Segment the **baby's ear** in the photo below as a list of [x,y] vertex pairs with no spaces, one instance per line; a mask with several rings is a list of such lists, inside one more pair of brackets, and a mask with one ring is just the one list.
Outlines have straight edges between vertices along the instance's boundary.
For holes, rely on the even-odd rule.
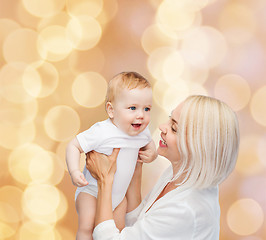
[[113,106],[111,102],[107,102],[106,105],[106,111],[110,119],[112,119],[114,114],[114,111]]

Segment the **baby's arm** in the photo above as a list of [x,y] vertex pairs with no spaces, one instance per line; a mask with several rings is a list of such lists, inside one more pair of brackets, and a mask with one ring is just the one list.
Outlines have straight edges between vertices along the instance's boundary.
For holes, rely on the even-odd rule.
[[146,146],[142,147],[139,151],[139,160],[140,160],[145,163],[149,163],[156,159],[158,155],[157,153],[155,144],[153,140],[150,141],[152,142],[149,142]]
[[77,139],[78,138],[75,138],[71,140],[67,146],[66,151],[66,161],[69,173],[71,177],[72,181],[74,185],[80,187],[88,185],[88,183],[84,176],[84,175],[80,170],[79,162],[80,160],[80,156],[83,151]]

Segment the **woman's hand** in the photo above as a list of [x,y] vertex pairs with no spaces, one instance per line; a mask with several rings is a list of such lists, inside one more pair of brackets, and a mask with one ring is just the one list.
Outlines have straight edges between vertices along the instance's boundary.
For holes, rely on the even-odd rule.
[[116,160],[120,149],[116,148],[115,148],[110,156],[92,151],[86,154],[86,167],[90,172],[93,177],[98,180],[98,184],[105,181],[106,179],[110,179],[111,178],[113,180],[114,175],[116,171]]

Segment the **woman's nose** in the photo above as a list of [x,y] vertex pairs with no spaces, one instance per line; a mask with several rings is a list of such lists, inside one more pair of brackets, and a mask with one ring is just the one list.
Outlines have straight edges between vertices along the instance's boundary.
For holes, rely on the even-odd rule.
[[164,124],[160,124],[159,126],[159,130],[163,133],[166,133],[167,128],[165,122]]

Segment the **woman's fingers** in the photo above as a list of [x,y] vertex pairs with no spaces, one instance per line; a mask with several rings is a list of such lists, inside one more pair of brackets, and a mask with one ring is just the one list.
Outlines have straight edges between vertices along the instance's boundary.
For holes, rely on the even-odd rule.
[[116,162],[117,156],[120,150],[121,149],[115,148],[110,156],[108,156],[92,151],[86,154],[86,166],[87,168],[90,172],[92,176],[98,180],[103,177],[108,175],[112,175],[115,173],[116,169]]
[[116,161],[118,155],[120,150],[120,148],[114,148],[112,154],[110,156],[112,159]]

